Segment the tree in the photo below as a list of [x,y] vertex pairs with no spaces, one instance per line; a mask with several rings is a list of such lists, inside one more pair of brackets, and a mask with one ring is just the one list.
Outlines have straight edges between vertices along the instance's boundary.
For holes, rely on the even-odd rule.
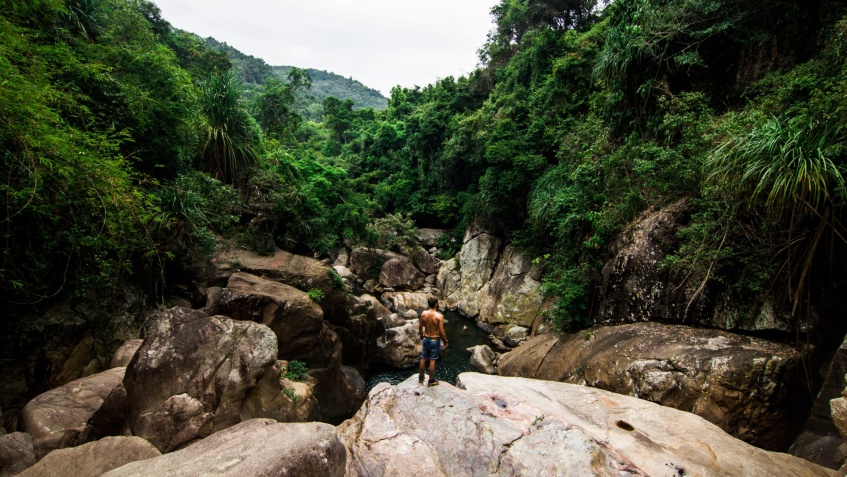
[[228,73],[214,76],[201,85],[201,107],[203,131],[203,141],[201,155],[201,169],[225,183],[230,184],[237,182],[241,173],[255,162],[258,152],[260,137],[257,125],[248,112],[242,99],[242,87],[240,81],[229,71]]

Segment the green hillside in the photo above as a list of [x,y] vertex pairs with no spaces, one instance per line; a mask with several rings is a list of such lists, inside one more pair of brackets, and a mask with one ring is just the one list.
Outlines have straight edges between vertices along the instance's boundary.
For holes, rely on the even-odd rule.
[[[294,107],[308,119],[319,120],[322,113],[320,105],[323,100],[331,96],[343,100],[352,100],[354,109],[372,108],[376,110],[386,109],[389,101],[377,91],[364,85],[359,81],[329,72],[315,69],[305,69],[311,78],[311,89],[297,93],[297,103]],[[243,53],[224,42],[220,42],[211,37],[205,39],[206,43],[215,50],[226,54],[230,60],[236,73],[246,85],[261,86],[270,78],[278,78],[287,82],[287,76],[294,67],[290,66],[270,66],[262,59]]]

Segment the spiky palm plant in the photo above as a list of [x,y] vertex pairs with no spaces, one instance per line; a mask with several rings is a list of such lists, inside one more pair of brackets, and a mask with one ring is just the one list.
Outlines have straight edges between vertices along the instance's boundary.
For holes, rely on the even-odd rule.
[[745,204],[753,212],[765,212],[774,222],[785,224],[787,236],[785,269],[788,275],[788,290],[792,308],[792,316],[796,317],[822,238],[827,231],[845,241],[843,231],[836,212],[843,206],[847,192],[843,175],[845,144],[843,133],[830,125],[783,120],[773,117],[744,135],[730,139],[714,150],[705,163],[711,182],[735,196],[738,203]]
[[257,157],[257,148],[260,141],[257,125],[248,112],[242,98],[242,84],[231,72],[214,76],[201,86],[201,103],[204,138],[201,157],[201,169],[225,183],[232,184],[236,182],[241,172],[246,168],[254,164]]

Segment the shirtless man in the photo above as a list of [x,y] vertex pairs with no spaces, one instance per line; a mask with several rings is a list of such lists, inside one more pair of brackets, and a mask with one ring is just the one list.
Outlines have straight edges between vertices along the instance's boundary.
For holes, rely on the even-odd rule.
[[428,298],[429,310],[424,311],[421,315],[419,322],[419,330],[420,336],[423,341],[419,372],[419,383],[423,385],[424,375],[424,371],[426,367],[425,362],[429,364],[429,386],[434,386],[439,383],[434,378],[436,363],[438,358],[440,349],[440,340],[444,339],[444,348],[446,349],[448,345],[448,341],[444,327],[443,315],[437,311],[438,299],[432,296]]

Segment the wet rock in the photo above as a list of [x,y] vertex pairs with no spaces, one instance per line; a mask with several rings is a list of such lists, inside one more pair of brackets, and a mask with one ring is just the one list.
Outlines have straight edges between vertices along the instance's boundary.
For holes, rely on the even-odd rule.
[[212,435],[183,449],[151,459],[131,463],[106,473],[101,477],[139,477],[158,476],[179,477],[216,476],[222,477],[271,476],[315,476],[344,477],[345,451],[332,426],[320,423],[281,423],[268,419],[251,419]]
[[142,438],[122,436],[118,437],[109,437],[73,448],[61,449],[51,452],[36,464],[25,471],[19,477],[97,477],[104,473],[122,466],[128,463],[160,456],[161,454],[154,446]]
[[654,323],[638,323],[611,327],[603,327],[560,337],[549,335],[534,337],[522,346],[502,356],[498,363],[498,372],[502,375],[584,384],[632,396],[696,414],[714,423],[733,435],[762,448],[784,450],[800,426],[798,409],[802,408],[801,355],[789,346],[720,331]]
[[53,450],[77,445],[77,439],[89,420],[100,407],[105,399],[121,382],[124,377],[125,368],[114,368],[103,372],[76,380],[35,397],[24,406],[21,415],[21,429],[32,437],[37,459]]

